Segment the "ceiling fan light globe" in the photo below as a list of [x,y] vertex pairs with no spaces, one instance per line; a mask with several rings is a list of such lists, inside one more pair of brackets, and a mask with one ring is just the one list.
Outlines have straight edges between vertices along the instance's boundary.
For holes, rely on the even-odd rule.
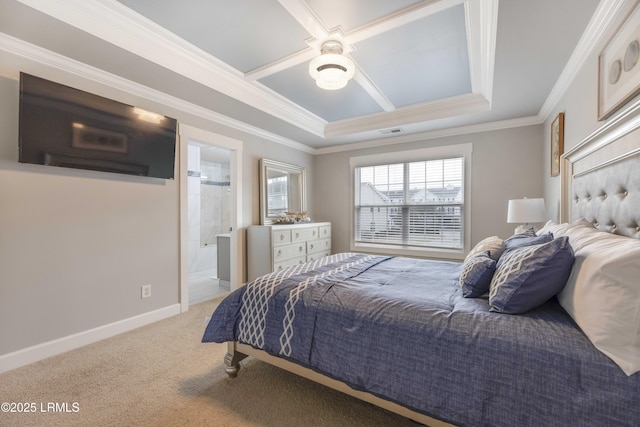
[[337,90],[343,88],[347,85],[348,81],[346,79],[340,80],[335,80],[327,81],[319,79],[320,80],[316,80],[316,85],[321,88],[325,90]]
[[355,67],[352,60],[340,54],[324,54],[313,59],[309,65],[309,73],[316,81],[317,86],[327,90],[336,90],[345,87],[349,79],[353,77],[355,71]]

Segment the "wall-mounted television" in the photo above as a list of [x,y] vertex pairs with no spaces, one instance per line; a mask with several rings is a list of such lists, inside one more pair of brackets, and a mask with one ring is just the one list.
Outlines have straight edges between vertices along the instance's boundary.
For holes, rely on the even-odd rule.
[[174,119],[24,73],[20,73],[19,149],[19,162],[26,163],[84,169],[168,179],[174,179],[177,121]]

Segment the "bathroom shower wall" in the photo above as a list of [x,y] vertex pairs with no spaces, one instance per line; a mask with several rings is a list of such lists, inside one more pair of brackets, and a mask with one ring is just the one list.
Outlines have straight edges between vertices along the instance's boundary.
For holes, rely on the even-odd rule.
[[216,235],[228,233],[230,226],[230,172],[228,163],[218,163],[201,160],[201,147],[194,145],[188,145],[188,204],[189,226],[189,273],[217,269],[217,260]]
[[216,267],[216,257],[215,246],[207,247],[201,247],[200,238],[201,222],[201,184],[200,147],[188,145],[188,204],[189,226],[189,273],[212,269]]
[[230,225],[230,178],[229,163],[224,164],[205,161],[201,161],[201,183],[200,190],[201,194],[200,215],[200,238],[201,246],[205,246],[216,244],[216,235],[223,234],[229,233]]

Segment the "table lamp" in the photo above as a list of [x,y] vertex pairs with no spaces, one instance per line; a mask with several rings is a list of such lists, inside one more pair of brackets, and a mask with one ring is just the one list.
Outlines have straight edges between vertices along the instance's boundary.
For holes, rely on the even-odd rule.
[[531,223],[540,223],[546,221],[546,212],[543,198],[525,198],[521,199],[517,199],[509,200],[508,205],[507,223],[520,223],[521,225],[517,227],[514,232],[516,234],[523,233],[528,227],[529,229]]

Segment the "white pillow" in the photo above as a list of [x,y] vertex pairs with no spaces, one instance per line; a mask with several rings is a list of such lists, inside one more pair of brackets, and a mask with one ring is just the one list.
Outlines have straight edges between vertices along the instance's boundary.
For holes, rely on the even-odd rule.
[[575,252],[575,260],[573,268],[565,287],[557,295],[560,303],[580,327],[597,349],[613,360],[628,376],[640,371],[640,241],[599,231],[592,228],[578,227],[565,231]]
[[557,229],[558,225],[555,221],[551,220],[548,220],[543,227],[536,232],[537,235],[545,234],[550,232],[554,235],[553,230]]
[[464,261],[479,253],[488,251],[490,258],[497,262],[504,250],[504,240],[496,236],[492,236],[484,239],[477,243],[473,249],[469,252]]
[[547,223],[535,234],[540,235],[551,232],[554,237],[558,237],[566,235],[567,231],[574,228],[584,227],[591,228],[596,228],[593,224],[584,218],[580,218],[571,223],[564,223],[558,224],[551,220],[547,221]]
[[613,242],[624,241],[622,242],[629,240],[627,238],[600,231],[596,228],[582,227],[573,228],[567,229],[564,235],[569,237],[569,241],[574,251],[583,249],[593,242],[602,241],[609,241]]

